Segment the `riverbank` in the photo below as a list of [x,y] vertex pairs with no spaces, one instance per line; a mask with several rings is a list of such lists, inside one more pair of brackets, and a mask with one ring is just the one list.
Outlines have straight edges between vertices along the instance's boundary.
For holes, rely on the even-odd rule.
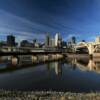
[[42,90],[41,92],[35,91],[26,92],[24,91],[25,92],[17,91],[10,91],[0,90],[0,100],[100,100],[100,93],[91,93],[93,92],[89,93],[78,93],[64,92],[55,92],[53,91],[54,92],[50,91],[44,92]]

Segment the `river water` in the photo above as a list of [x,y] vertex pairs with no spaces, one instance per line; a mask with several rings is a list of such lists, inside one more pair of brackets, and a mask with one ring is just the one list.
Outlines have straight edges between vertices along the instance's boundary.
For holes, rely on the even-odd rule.
[[0,57],[0,89],[15,90],[23,90],[27,91],[31,90],[40,91],[51,91],[49,90],[56,91],[61,91],[80,92],[87,92],[96,91],[100,91],[100,59],[98,58],[91,59],[85,58],[71,58],[69,59],[67,58],[57,61],[48,62],[34,65],[29,65],[27,64],[24,68],[23,64],[20,68],[20,66],[13,66],[9,60],[8,61],[8,57]]

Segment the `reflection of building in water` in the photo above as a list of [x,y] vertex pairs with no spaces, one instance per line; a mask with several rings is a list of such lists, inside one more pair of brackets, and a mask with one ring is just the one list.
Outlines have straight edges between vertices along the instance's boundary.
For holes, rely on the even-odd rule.
[[71,63],[73,68],[74,71],[76,68],[76,59],[74,57]]
[[26,65],[30,64],[28,65],[32,64],[32,56],[28,55],[21,55],[17,56],[12,56],[11,60],[11,64],[14,65],[19,65],[17,66],[22,65]]
[[0,62],[7,61],[8,59],[8,57],[6,56],[0,56]]
[[47,70],[50,71],[51,67],[51,64],[49,62],[45,65],[47,66]]
[[11,56],[1,56],[0,59],[0,61],[11,61]]
[[55,67],[55,72],[57,76],[61,76],[62,74],[62,67],[60,62],[56,62],[54,63]]
[[47,66],[48,71],[50,72],[51,69],[54,69],[55,71],[55,73],[57,76],[61,76],[62,74],[62,67],[60,62],[51,62],[46,64]]

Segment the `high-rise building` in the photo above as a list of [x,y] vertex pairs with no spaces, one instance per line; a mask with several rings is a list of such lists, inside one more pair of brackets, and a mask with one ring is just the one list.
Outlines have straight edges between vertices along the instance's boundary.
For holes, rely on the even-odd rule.
[[7,38],[7,45],[10,46],[15,46],[16,45],[15,41],[15,37],[12,35],[8,35]]
[[62,40],[61,46],[62,48],[66,48],[67,46],[67,42],[63,41]]
[[55,47],[55,39],[51,38],[53,39],[50,39],[50,47]]
[[70,42],[73,44],[77,43],[76,42],[76,38],[74,36],[72,37]]
[[0,41],[0,47],[5,46],[7,46],[7,42],[5,41]]
[[95,42],[98,42],[96,43],[100,42],[100,36],[97,36]]
[[50,45],[50,37],[48,33],[47,32],[45,43],[45,47],[49,47]]
[[34,45],[37,41],[37,39],[33,39],[33,43]]
[[61,47],[61,44],[62,40],[60,36],[60,33],[56,33],[55,38],[55,47]]
[[55,36],[55,46],[57,47],[58,46],[59,34],[58,32]]

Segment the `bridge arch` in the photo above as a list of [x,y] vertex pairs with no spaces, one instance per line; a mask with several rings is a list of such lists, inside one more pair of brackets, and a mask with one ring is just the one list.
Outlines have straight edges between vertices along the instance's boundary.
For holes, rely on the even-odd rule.
[[79,42],[78,45],[81,45],[88,46],[88,43],[84,42]]
[[80,48],[86,47],[88,50],[89,55],[93,55],[93,54],[95,50],[95,46],[91,43],[81,42],[76,46],[75,50],[76,48],[76,50]]

